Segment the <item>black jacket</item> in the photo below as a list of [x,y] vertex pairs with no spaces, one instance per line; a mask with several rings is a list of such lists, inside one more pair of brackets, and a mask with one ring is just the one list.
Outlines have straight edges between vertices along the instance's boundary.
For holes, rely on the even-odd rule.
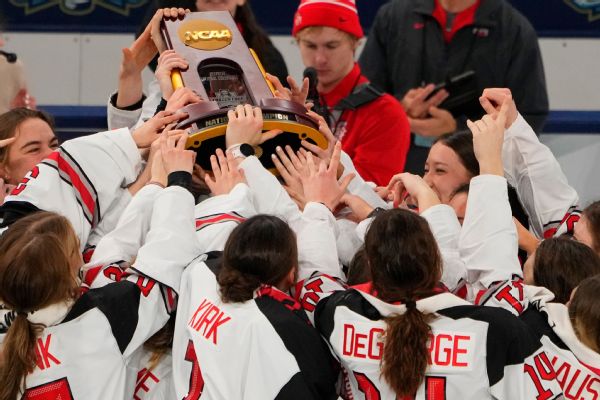
[[[401,99],[407,91],[426,83],[438,83],[470,69],[476,71],[478,94],[488,87],[507,87],[511,90],[519,111],[538,133],[541,129],[548,112],[548,102],[543,65],[535,31],[527,20],[505,0],[482,0],[476,12],[474,24],[460,29],[447,45],[444,40],[442,29],[432,15],[435,0],[392,0],[380,7],[359,62],[363,72],[373,84]],[[484,113],[477,102],[464,117],[478,118]]]

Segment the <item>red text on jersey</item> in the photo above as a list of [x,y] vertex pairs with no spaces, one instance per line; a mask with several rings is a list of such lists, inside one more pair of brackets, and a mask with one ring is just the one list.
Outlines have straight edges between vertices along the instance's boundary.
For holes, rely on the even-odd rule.
[[600,399],[600,377],[583,368],[572,364],[567,361],[558,359],[555,355],[552,359],[552,364],[556,372],[557,380],[563,390],[564,395],[566,399],[589,400],[593,400]]
[[198,307],[188,324],[194,330],[202,334],[202,336],[208,340],[212,340],[215,345],[217,344],[217,340],[218,328],[231,319],[230,317],[225,315],[219,308],[206,299],[203,299],[201,304]]
[[52,366],[51,363],[58,365],[62,364],[50,351],[50,347],[52,334],[50,334],[44,338],[38,338],[35,348],[36,358],[36,363],[39,369],[43,370]]
[[[151,370],[147,369],[148,368],[144,368],[139,371],[137,377],[136,386],[133,398],[135,400],[139,400],[144,397],[140,397],[139,395],[141,391],[147,394],[151,390],[151,386],[155,386],[155,384],[160,382],[159,378],[154,375]],[[151,382],[154,381],[154,383]]]

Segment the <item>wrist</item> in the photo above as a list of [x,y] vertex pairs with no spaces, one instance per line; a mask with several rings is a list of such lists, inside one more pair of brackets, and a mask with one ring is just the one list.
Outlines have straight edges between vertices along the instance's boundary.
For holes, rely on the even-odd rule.
[[161,181],[153,179],[146,183],[146,185],[155,185],[160,187],[164,189],[165,188],[165,184]]
[[168,174],[167,182],[167,186],[180,186],[190,191],[192,180],[192,175],[190,172],[183,170],[179,170],[177,171],[173,171]]
[[255,151],[253,147],[246,143],[242,143],[238,144],[227,147],[226,152],[231,152],[234,159],[244,159],[251,156],[255,155]]
[[504,176],[504,172],[503,165],[501,160],[496,160],[498,161],[480,163],[480,175],[493,175]]
[[331,206],[324,202],[316,202],[324,206],[332,213],[333,213],[333,208]]

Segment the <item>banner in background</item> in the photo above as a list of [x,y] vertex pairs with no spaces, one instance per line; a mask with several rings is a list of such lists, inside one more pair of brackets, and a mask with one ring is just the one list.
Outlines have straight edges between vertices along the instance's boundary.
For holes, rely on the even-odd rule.
[[[100,32],[137,32],[142,19],[154,0],[3,0],[0,10],[5,16],[7,30],[20,31]],[[528,18],[541,36],[560,37],[600,37],[600,0],[511,0],[510,2]],[[271,34],[289,35],[295,10],[299,0],[249,0],[260,24]],[[368,31],[379,8],[387,0],[356,0],[363,26]]]

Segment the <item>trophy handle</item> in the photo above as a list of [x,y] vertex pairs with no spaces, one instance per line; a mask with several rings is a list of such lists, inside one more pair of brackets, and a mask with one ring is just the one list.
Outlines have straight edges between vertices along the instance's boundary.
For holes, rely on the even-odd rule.
[[249,50],[261,73],[270,90],[273,95],[275,94],[275,89],[272,83],[268,80],[266,76],[266,72],[258,56],[255,51],[251,48],[249,48]]
[[173,89],[174,90],[176,90],[180,88],[185,86],[183,82],[183,79],[181,73],[178,69],[174,69],[171,73],[171,81]]

